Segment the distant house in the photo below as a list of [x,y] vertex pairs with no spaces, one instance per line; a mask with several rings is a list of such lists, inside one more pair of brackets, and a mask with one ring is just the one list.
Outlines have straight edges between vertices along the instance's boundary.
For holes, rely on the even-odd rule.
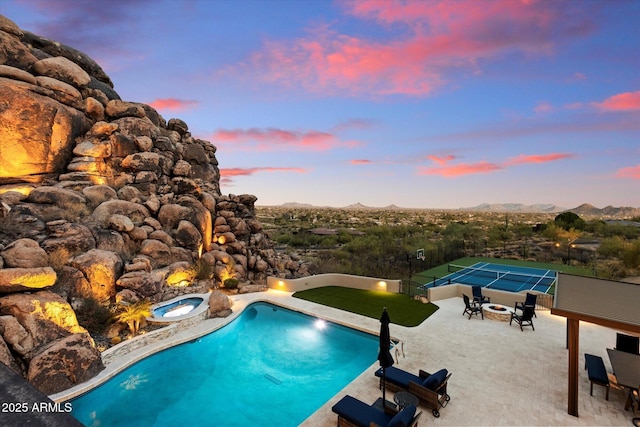
[[337,229],[332,229],[324,227],[319,227],[317,228],[309,229],[308,232],[317,235],[337,235],[338,233]]

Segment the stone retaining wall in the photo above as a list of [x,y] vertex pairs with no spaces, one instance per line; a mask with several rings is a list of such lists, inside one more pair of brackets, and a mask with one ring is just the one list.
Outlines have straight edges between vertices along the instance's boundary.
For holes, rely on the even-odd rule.
[[400,289],[400,280],[391,280],[342,274],[331,273],[305,277],[297,279],[284,279],[271,276],[267,278],[267,286],[271,289],[289,292],[293,292],[327,286],[337,286],[368,290],[375,290],[399,293]]
[[[208,309],[197,315],[169,324],[167,326],[122,342],[122,343],[108,349],[102,353],[102,361],[105,366],[129,353],[141,348],[157,342],[162,341],[172,336],[181,331],[190,328],[208,318]],[[207,304],[206,301],[202,303]]]

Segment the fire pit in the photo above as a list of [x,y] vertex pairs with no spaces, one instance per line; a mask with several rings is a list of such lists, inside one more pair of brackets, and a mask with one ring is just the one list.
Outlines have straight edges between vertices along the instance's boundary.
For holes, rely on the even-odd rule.
[[491,320],[501,321],[505,322],[509,322],[511,318],[511,313],[514,311],[511,308],[497,304],[486,303],[482,306],[484,317]]

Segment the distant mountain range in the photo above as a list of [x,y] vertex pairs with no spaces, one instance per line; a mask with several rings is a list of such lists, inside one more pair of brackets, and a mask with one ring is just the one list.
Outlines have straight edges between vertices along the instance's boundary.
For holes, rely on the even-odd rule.
[[[559,213],[569,211],[581,216],[593,216],[607,218],[619,218],[617,219],[640,217],[640,208],[630,207],[619,207],[607,206],[604,208],[598,208],[590,204],[583,204],[574,208],[568,208],[562,207],[552,204],[537,204],[527,205],[519,203],[502,203],[494,204],[485,203],[472,207],[458,208],[458,210],[482,212],[502,212],[525,213]],[[403,208],[392,204],[384,207],[372,207],[357,203],[343,207],[317,206],[310,204],[293,202],[289,202],[276,207],[295,209],[314,208],[328,208],[350,210],[437,210],[437,208]]]

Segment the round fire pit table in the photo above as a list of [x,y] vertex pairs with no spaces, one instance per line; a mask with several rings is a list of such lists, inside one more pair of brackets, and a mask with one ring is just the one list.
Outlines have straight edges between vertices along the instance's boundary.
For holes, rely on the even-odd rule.
[[505,322],[509,322],[511,318],[511,314],[513,313],[513,309],[499,304],[490,303],[486,303],[482,305],[483,314],[485,318],[492,320],[500,321]]

